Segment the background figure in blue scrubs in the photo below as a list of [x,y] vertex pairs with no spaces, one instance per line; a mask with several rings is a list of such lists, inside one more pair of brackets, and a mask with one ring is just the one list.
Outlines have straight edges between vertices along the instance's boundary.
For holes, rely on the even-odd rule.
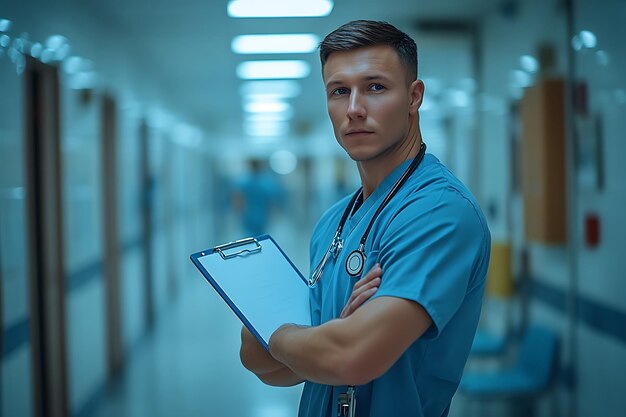
[[[355,415],[375,417],[389,416],[436,417],[446,416],[466,362],[480,314],[490,251],[490,234],[481,210],[472,194],[433,154],[422,154],[422,137],[419,125],[419,111],[424,93],[424,83],[417,78],[417,55],[415,41],[388,23],[369,21],[353,21],[328,34],[319,47],[329,115],[337,141],[355,162],[361,178],[361,190],[340,201],[324,213],[315,228],[310,247],[312,272],[324,257],[336,231],[341,229],[343,248],[336,257],[330,256],[319,281],[309,292],[313,326],[302,327],[286,324],[273,333],[267,352],[246,329],[242,330],[241,360],[244,365],[266,383],[286,386],[305,382],[299,412],[300,417],[328,417],[336,415],[339,397],[349,386],[356,386],[357,404]],[[366,235],[364,276],[351,277],[346,270],[346,261]],[[375,213],[389,194],[393,196],[379,213]]]
[[248,162],[249,168],[248,172],[236,182],[232,193],[233,205],[241,220],[242,227],[247,236],[257,236],[268,232],[268,227],[270,218],[272,211],[278,209],[283,198],[283,193],[282,188],[279,183],[268,170],[264,168],[262,160],[253,159]]

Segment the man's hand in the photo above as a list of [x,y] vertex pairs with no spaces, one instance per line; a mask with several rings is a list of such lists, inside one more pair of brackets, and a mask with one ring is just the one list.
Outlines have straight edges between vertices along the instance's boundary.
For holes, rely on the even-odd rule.
[[244,367],[252,372],[262,381],[267,384],[277,386],[289,386],[296,385],[304,380],[295,374],[282,363],[273,358],[250,331],[242,325],[240,358]]
[[355,283],[352,293],[349,299],[341,313],[340,318],[345,318],[349,316],[366,301],[374,295],[378,289],[380,285],[382,273],[382,269],[378,263],[370,269],[364,277]]
[[280,369],[285,366],[273,358],[270,354],[252,334],[245,326],[242,326],[241,335],[241,340],[240,359],[245,368],[258,375],[273,372]]

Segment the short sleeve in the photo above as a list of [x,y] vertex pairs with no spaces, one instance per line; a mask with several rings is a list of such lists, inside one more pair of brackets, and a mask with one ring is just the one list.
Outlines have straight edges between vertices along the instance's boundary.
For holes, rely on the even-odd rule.
[[375,296],[393,296],[412,300],[420,304],[427,311],[434,323],[424,337],[436,338],[461,306],[468,291],[486,278],[479,270],[489,244],[489,235],[481,217],[472,203],[454,188],[445,187],[434,193],[415,192],[406,198],[382,234],[379,245],[379,261],[383,270],[382,284]]

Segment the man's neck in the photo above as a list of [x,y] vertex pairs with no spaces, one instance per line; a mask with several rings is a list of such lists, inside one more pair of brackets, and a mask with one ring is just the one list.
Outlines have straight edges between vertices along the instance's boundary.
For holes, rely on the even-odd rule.
[[419,152],[422,141],[421,133],[418,125],[414,129],[410,129],[407,139],[396,147],[391,149],[371,160],[365,161],[358,161],[357,164],[363,188],[363,201],[365,201],[376,189],[389,174],[404,162],[409,159],[415,158]]

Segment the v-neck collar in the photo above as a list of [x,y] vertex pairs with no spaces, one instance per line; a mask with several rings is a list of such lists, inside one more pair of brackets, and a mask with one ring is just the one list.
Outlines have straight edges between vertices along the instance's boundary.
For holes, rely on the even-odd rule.
[[389,174],[385,178],[374,191],[348,219],[346,222],[346,235],[351,233],[365,215],[373,208],[381,204],[393,186],[406,170],[413,159],[412,158],[405,161],[397,167]]

